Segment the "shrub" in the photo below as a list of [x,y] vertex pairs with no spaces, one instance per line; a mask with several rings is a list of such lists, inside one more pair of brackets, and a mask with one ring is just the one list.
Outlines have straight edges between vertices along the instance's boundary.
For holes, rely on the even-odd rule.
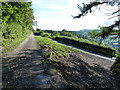
[[115,75],[116,74],[119,78],[120,76],[120,53],[119,51],[115,62],[111,67],[111,69]]
[[44,33],[40,36],[45,37],[51,38],[50,37],[52,36],[48,33]]
[[43,31],[33,31],[34,35],[40,36],[41,35],[45,32]]
[[108,48],[103,47],[101,46],[95,45],[88,43],[75,40],[62,37],[55,37],[57,38],[52,38],[55,40],[66,44],[71,45],[73,46],[81,49],[81,48],[87,50],[97,53],[104,55],[114,56],[115,54],[115,50]]

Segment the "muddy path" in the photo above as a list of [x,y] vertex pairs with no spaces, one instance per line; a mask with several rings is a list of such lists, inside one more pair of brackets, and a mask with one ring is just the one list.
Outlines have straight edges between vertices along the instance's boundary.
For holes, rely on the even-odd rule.
[[[45,60],[42,56],[41,54],[41,50],[39,46],[38,46],[33,34],[31,34],[31,35],[27,37],[25,41],[24,41],[17,47],[11,52],[7,55],[2,58],[2,80],[3,88],[54,88],[54,87],[56,88],[61,87],[61,88],[65,86],[66,85],[63,85],[64,82],[60,80],[59,76],[57,76],[56,71],[51,69],[45,64]],[[46,73],[47,71],[47,75]]]

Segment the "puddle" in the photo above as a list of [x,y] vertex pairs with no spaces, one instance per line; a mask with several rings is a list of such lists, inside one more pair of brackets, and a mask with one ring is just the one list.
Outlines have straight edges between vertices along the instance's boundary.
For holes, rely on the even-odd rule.
[[37,77],[41,80],[42,84],[50,84],[51,80],[50,76],[40,75]]

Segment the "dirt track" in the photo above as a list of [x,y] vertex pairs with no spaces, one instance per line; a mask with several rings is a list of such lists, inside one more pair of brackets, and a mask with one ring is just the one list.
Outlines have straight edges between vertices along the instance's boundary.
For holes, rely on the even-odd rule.
[[[44,62],[48,61],[42,57],[42,51],[40,47],[38,46],[33,34],[31,34],[26,40],[17,47],[14,50],[4,57],[3,58],[3,63],[2,61],[3,67],[3,87],[6,88],[60,88],[69,87],[88,88],[109,88],[111,87],[116,88],[116,84],[117,84],[114,77],[112,77],[110,70],[109,71],[110,67],[114,62],[103,59],[102,59],[99,57],[91,55],[78,52],[79,53],[71,53],[69,60],[61,60],[60,62],[56,62],[51,60],[50,64],[55,68],[54,68],[48,67],[51,65],[48,65]],[[58,69],[60,76],[58,74],[55,69],[56,67],[57,71]],[[61,80],[61,74],[63,78]]]
[[[8,53],[8,55],[4,57],[3,58],[3,88],[42,88],[63,87],[60,81],[60,78],[56,75],[54,70],[50,70],[48,71],[49,67],[44,63],[44,58],[42,58],[41,53],[40,47],[38,46],[33,34],[31,34],[31,35],[27,37],[27,39],[23,42],[16,48],[12,52]],[[51,74],[45,74],[46,72],[51,72]],[[56,81],[53,82],[54,78]]]

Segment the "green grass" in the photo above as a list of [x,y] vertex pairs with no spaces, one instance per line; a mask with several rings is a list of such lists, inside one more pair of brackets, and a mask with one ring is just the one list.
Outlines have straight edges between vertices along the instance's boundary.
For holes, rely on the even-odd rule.
[[116,57],[116,61],[111,67],[111,68],[113,72],[118,74],[119,77],[120,75],[120,53],[119,51],[117,57],[116,55],[117,59]]
[[[99,47],[99,43],[91,40],[80,38],[79,38],[75,37],[77,38],[73,37],[61,36],[58,37],[62,37],[74,40],[86,43],[96,45],[98,45]],[[111,47],[106,45],[102,43],[100,46],[106,47],[107,48],[111,48]],[[113,48],[112,47],[112,49],[113,49]]]
[[[74,33],[71,32],[61,32],[62,34],[59,33],[58,31],[57,33],[59,33],[57,36],[56,34],[53,33],[57,31],[55,31],[51,33],[51,32],[48,31],[45,32],[43,31],[46,34],[46,36],[39,35],[43,37],[48,37],[49,38],[63,37],[64,38],[72,39],[72,40],[80,41],[80,42],[88,43],[88,44],[96,45],[99,46],[99,42],[96,42],[92,40],[89,40],[89,39],[79,38],[79,37],[77,37],[77,34],[74,35]],[[105,47],[105,48],[115,49],[103,43],[101,43],[101,45],[100,46]],[[47,35],[47,34],[49,34]],[[39,31],[38,31],[39,32]],[[67,36],[68,35],[68,36]]]
[[69,55],[69,53],[74,52],[78,51],[77,52],[79,51],[80,53],[80,51],[76,49],[62,44],[58,43],[57,42],[45,37],[35,36],[36,39],[39,45],[45,48],[50,48],[48,49],[52,50],[48,55],[48,57],[53,57],[54,55],[56,59],[59,59],[61,57],[66,57],[66,59]]
[[21,38],[17,38],[13,40],[6,39],[2,39],[2,54],[5,55],[9,52],[11,51],[16,47],[23,41],[25,40],[28,35],[30,35],[30,33],[27,34]]
[[[99,46],[99,43],[92,40],[80,38],[76,37],[78,36],[73,34],[74,33],[68,32],[63,32],[66,34],[60,35],[61,34],[58,35],[54,34],[53,36],[53,33],[45,32],[44,31],[43,35],[41,35],[39,36],[51,38],[61,37],[70,39],[82,42],[90,44]],[[113,49],[113,48],[103,43],[102,42],[100,46],[107,48],[109,48]],[[66,36],[69,35],[71,36]],[[39,31],[38,30],[38,32],[39,32]],[[44,36],[44,34],[45,34],[45,35]]]
[[[64,45],[50,39],[45,37],[35,36],[36,39],[39,45],[43,47],[42,49],[47,48],[48,48],[52,51],[47,51],[48,55],[47,59],[48,58],[54,57],[52,58],[54,61],[55,58],[58,59],[58,63],[59,61],[59,59],[63,57],[65,58],[70,56],[69,55],[70,53],[79,52],[87,54],[87,53],[81,51],[77,49]],[[114,70],[116,71],[114,72],[119,72],[115,70],[117,69],[115,68],[120,68],[120,60],[119,62],[120,58],[120,52],[117,57],[118,57],[116,60],[116,61],[112,66],[111,68]]]

